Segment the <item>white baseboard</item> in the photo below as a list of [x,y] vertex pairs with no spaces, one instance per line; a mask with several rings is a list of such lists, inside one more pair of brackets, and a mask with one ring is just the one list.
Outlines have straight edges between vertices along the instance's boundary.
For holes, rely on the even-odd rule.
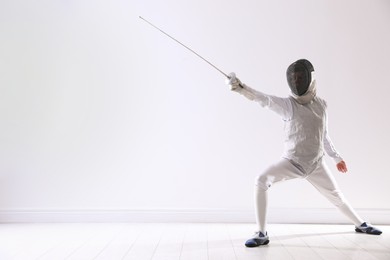
[[[3,210],[0,211],[0,223],[39,223],[54,222],[58,223],[77,222],[148,222],[155,222],[162,223],[177,222],[214,223],[218,222],[231,223],[254,223],[255,219],[253,210],[211,209],[92,209],[88,210],[70,209],[19,209]],[[270,208],[268,215],[268,223],[294,223],[327,224],[345,224],[350,223],[347,218],[335,209],[321,208],[314,209],[312,208]],[[390,209],[357,209],[358,214],[366,221],[377,224],[390,224]]]

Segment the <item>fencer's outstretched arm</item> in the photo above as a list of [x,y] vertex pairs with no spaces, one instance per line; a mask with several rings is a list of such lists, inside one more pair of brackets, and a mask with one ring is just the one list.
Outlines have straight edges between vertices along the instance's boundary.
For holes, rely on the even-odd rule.
[[292,109],[291,100],[287,98],[283,98],[270,95],[261,92],[253,89],[248,86],[244,84],[238,79],[234,73],[230,73],[228,79],[226,83],[230,86],[231,90],[236,92],[244,96],[252,101],[258,102],[262,107],[267,108],[275,112],[281,116],[285,120],[290,120],[292,116]]

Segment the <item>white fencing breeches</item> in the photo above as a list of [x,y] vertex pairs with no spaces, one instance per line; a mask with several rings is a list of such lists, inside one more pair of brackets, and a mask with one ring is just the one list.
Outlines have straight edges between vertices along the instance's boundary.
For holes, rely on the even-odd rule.
[[318,167],[309,175],[305,175],[287,159],[282,159],[281,161],[271,166],[256,179],[255,192],[255,206],[256,220],[258,231],[266,232],[267,202],[268,202],[267,195],[267,190],[275,183],[291,179],[300,178],[304,178],[308,181],[323,195],[333,204],[356,226],[359,226],[364,222],[357,214],[345,199],[325,162],[320,163]]

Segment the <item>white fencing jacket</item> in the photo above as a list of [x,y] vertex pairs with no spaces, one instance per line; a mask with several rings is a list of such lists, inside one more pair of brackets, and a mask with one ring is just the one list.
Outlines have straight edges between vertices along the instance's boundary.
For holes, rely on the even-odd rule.
[[235,91],[243,95],[249,99],[257,102],[263,107],[271,110],[280,115],[285,123],[285,127],[284,150],[283,157],[289,160],[305,174],[309,174],[313,172],[321,162],[325,152],[338,163],[343,160],[334,147],[328,133],[326,107],[326,102],[322,99],[316,96],[309,102],[305,104],[298,103],[296,99],[291,96],[287,98],[283,98],[265,94],[249,87],[243,84],[244,88],[237,88]]

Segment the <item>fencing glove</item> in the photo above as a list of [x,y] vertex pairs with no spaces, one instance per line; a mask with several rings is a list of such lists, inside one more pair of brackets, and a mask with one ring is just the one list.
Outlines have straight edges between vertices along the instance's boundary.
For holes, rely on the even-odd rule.
[[226,84],[230,86],[231,90],[234,91],[238,90],[243,87],[241,82],[236,76],[234,72],[233,72],[229,74],[227,79],[226,80]]

